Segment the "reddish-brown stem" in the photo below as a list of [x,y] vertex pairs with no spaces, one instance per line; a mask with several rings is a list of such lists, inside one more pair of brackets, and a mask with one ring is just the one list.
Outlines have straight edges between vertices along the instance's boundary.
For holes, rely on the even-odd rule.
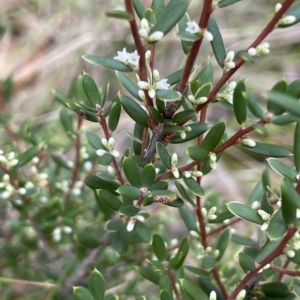
[[169,277],[172,288],[175,294],[177,299],[180,299],[181,297],[179,292],[176,286],[176,282],[174,276],[174,275],[170,269],[168,271],[168,277]]
[[293,236],[297,231],[298,229],[292,225],[292,226],[289,227],[287,232],[285,236],[281,242],[275,250],[268,255],[265,259],[260,262],[259,267],[254,270],[247,273],[247,274],[237,286],[232,293],[227,299],[227,300],[231,300],[235,299],[238,294],[245,286],[253,276],[257,274],[262,268],[268,264],[269,264],[277,257],[282,254],[283,251],[285,247],[288,242]]
[[[107,126],[106,119],[103,117],[101,111],[98,116],[99,116],[99,122],[102,127],[106,139],[109,140],[109,139],[111,136],[111,135]],[[123,185],[125,182],[121,175],[121,172],[116,160],[114,156],[112,161],[114,168],[116,172],[116,175],[120,183]]]
[[225,299],[227,299],[228,295],[226,290],[222,282],[221,281],[218,271],[215,267],[214,269],[211,270],[213,271],[211,271],[214,278],[223,295]]
[[[281,282],[283,278],[284,274],[289,274],[285,272],[290,272],[290,270],[286,270],[286,268],[287,268],[290,261],[288,258],[287,258],[283,266],[284,267],[278,267],[272,264],[271,267],[273,269],[278,271],[279,272],[278,281]],[[295,275],[295,276],[299,276],[300,275]],[[300,274],[300,272],[298,272],[299,274]]]
[[[271,267],[274,270],[278,272],[283,276],[284,274],[287,275],[293,276],[296,277],[300,276],[300,271],[297,271],[289,270],[284,267],[279,267],[272,264]],[[282,281],[280,280],[278,279],[278,281]]]
[[[139,30],[136,22],[134,10],[131,0],[125,0],[125,7],[128,13],[132,14],[132,19],[130,20],[129,21],[132,34],[136,47],[138,53],[140,57],[139,64],[139,71],[138,73],[142,81],[147,81],[147,72],[145,54],[145,47],[144,47],[139,35]],[[145,93],[146,102],[146,106],[153,106],[153,102],[146,91],[144,91]],[[154,120],[152,116],[150,116],[151,119],[153,124],[157,124],[158,123]]]
[[196,209],[195,207],[197,217],[199,224],[200,234],[201,238],[201,242],[203,246],[204,250],[205,249],[209,246],[208,245],[206,237],[205,223],[201,210],[201,197],[197,196],[196,199]]
[[[191,50],[186,62],[182,77],[178,85],[177,90],[182,93],[185,88],[186,85],[190,74],[193,67],[196,59],[203,40],[202,36],[200,39],[194,42],[191,48]],[[212,0],[205,0],[203,4],[202,11],[199,23],[200,28],[205,29],[206,29],[210,15],[212,11]]]
[[295,188],[295,189],[299,195],[300,193],[300,180],[299,180]]
[[[290,6],[293,4],[294,0],[286,0],[282,5],[281,9],[278,11],[266,26],[255,40],[249,47],[248,49],[254,47],[258,46],[273,30],[276,25],[280,19]],[[197,112],[199,111],[208,105],[216,96],[219,91],[222,87],[231,77],[245,62],[243,59],[239,59],[236,63],[236,67],[225,73],[223,75],[218,82],[214,87],[207,97],[208,101],[201,105],[197,106],[196,110]]]
[[151,47],[151,52],[150,63],[150,67],[153,72],[154,69],[154,62],[155,56],[156,44],[152,44]]
[[147,142],[149,131],[149,129],[145,127],[143,131],[143,136],[141,146],[141,154],[143,157],[146,148],[147,146]]

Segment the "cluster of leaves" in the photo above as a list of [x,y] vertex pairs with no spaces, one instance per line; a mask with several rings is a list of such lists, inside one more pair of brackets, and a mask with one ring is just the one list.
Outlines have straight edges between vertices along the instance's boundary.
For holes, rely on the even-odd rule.
[[[152,299],[244,299],[277,299],[288,300],[300,295],[299,271],[295,270],[300,264],[300,237],[298,233],[300,201],[300,103],[300,79],[288,83],[284,80],[278,81],[265,97],[268,106],[263,107],[247,89],[246,80],[240,80],[234,86],[227,83],[231,76],[245,63],[254,63],[254,58],[242,48],[235,63],[229,70],[225,69],[228,56],[216,21],[211,17],[212,7],[221,8],[234,4],[236,0],[211,1],[205,0],[198,28],[207,29],[212,35],[211,44],[218,66],[225,71],[219,80],[214,79],[214,68],[209,58],[199,68],[194,64],[205,32],[191,33],[185,30],[190,19],[187,13],[189,0],[172,0],[166,5],[164,0],[153,0],[151,7],[146,10],[140,0],[125,1],[126,11],[109,11],[108,16],[123,19],[130,24],[140,62],[137,70],[119,59],[85,54],[84,59],[91,63],[115,70],[118,79],[130,96],[117,94],[110,100],[108,84],[102,92],[91,76],[85,72],[77,78],[70,96],[54,90],[54,96],[64,107],[60,112],[61,125],[74,147],[74,162],[68,161],[69,153],[56,153],[49,145],[53,136],[49,130],[37,136],[26,121],[16,135],[10,127],[8,114],[1,115],[1,122],[9,137],[15,139],[15,144],[5,146],[0,154],[1,196],[6,219],[14,212],[18,212],[17,225],[14,218],[9,224],[9,230],[3,229],[1,233],[5,241],[14,238],[1,249],[4,259],[1,267],[22,275],[33,282],[51,279],[56,283],[44,294],[44,299],[67,299],[71,286],[84,284],[86,272],[91,265],[96,266],[106,276],[113,274],[121,279],[114,281],[115,286],[124,282],[123,272],[133,273],[133,278],[121,292],[106,291],[102,274],[96,269],[90,274],[87,287],[74,287],[74,299],[79,300],[118,299],[118,295]],[[215,193],[209,193],[209,187],[202,186],[202,178],[209,173],[218,172],[218,163],[226,149],[237,144],[244,153],[267,158],[268,166],[282,177],[280,187],[272,186],[268,168],[264,169],[248,200],[243,202],[230,201],[226,203]],[[146,19],[149,25],[149,35],[161,32],[165,36],[177,25],[183,53],[188,56],[185,67],[165,77],[171,88],[155,88],[155,99],[146,88],[141,92],[138,84],[124,73],[136,72],[140,80],[153,85],[155,47],[161,42],[149,40],[143,43],[139,35],[135,15],[140,19]],[[295,123],[293,143],[290,149],[263,142],[254,142],[248,135],[253,131],[266,135],[268,124],[282,126]],[[249,48],[258,47],[284,14],[294,16],[293,22],[278,27],[292,26],[300,20],[299,5],[289,8],[293,2],[286,0],[267,26]],[[209,108],[220,104],[233,113],[240,129],[230,136],[225,121],[208,125],[206,113]],[[132,146],[119,152],[114,145],[120,130],[122,108],[135,124],[133,132],[127,132],[132,142]],[[178,236],[175,245],[166,227],[169,215],[178,212],[187,229],[186,233]],[[171,156],[169,146],[173,144],[184,144],[187,156],[180,158],[187,163],[178,168],[176,154]],[[235,234],[230,226],[244,219],[251,230],[250,234]],[[101,137],[92,131],[86,131],[82,138],[82,125],[85,120],[101,125]],[[9,102],[13,79],[9,78],[2,83],[5,104]],[[149,294],[139,288],[140,275],[151,286]],[[29,275],[27,270],[34,259],[44,261]],[[78,114],[76,129],[68,109]],[[62,253],[66,250],[76,252],[72,259]],[[154,210],[167,211],[164,218],[157,216]],[[252,234],[261,229],[267,232],[256,238]],[[23,151],[24,142],[32,145]],[[151,48],[151,55],[147,58],[147,47]],[[18,256],[27,257],[18,264]]]

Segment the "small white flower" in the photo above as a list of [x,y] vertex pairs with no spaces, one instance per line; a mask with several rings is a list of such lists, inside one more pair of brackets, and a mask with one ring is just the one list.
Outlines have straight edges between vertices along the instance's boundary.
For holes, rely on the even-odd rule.
[[96,152],[96,153],[98,156],[102,156],[107,153],[109,152],[107,151],[102,149],[98,149]]
[[139,68],[139,61],[140,57],[138,54],[137,50],[133,51],[135,52],[129,53],[127,51],[124,47],[122,52],[118,51],[117,50],[118,56],[117,56],[113,58],[123,63],[128,66],[134,70],[138,70]]
[[246,294],[246,290],[242,289],[244,290],[241,290],[238,294],[236,298],[236,300],[243,300],[245,298]]
[[106,138],[101,138],[101,142],[104,147],[107,147],[108,146],[108,142]]
[[266,42],[262,43],[256,47],[257,53],[259,55],[264,54],[268,54],[270,53],[269,46],[270,48],[270,44]]
[[184,30],[193,34],[195,33],[197,34],[201,32],[201,30],[198,24],[194,21],[188,21],[187,24],[187,28]]
[[191,229],[190,234],[191,236],[195,238],[199,238],[199,235],[196,231],[192,230]]
[[21,188],[20,187],[18,191],[20,195],[25,195],[26,193],[26,189],[22,187]]
[[0,198],[5,199],[9,198],[11,195],[12,194],[8,191],[4,191],[0,194]]
[[32,157],[34,158],[30,161],[34,164],[37,164],[39,162],[39,158],[37,157]]
[[61,228],[58,227],[54,229],[52,233],[53,239],[55,242],[59,242],[61,239]]
[[148,63],[150,61],[151,55],[151,51],[149,50],[147,50],[145,54],[145,58],[147,61]]
[[107,144],[108,149],[113,149],[115,144],[115,139],[112,137],[110,137]]
[[202,30],[202,34],[204,38],[210,42],[213,40],[213,36],[212,33],[207,30]]
[[242,142],[241,140],[242,144],[243,144],[250,147],[254,147],[256,146],[256,142],[253,140],[249,138],[244,138],[243,140],[242,138]]
[[233,81],[229,83],[226,88],[219,93],[218,92],[218,97],[221,98],[225,99],[227,101],[232,104],[233,102],[233,96],[234,90],[237,84],[235,81]]
[[204,207],[202,207],[201,210],[202,216],[205,218],[207,215],[207,209]]
[[63,229],[64,232],[68,234],[72,233],[72,228],[68,226],[64,226]]
[[141,21],[141,29],[139,30],[139,34],[141,38],[142,38],[147,42],[148,42],[152,43],[157,41],[163,38],[164,34],[163,32],[159,31],[154,32],[150,34],[150,28],[148,22],[144,17]]
[[275,12],[276,13],[281,9],[282,5],[281,3],[277,3],[275,6],[275,10],[274,8]]
[[216,292],[215,291],[211,291],[209,298],[209,300],[216,300],[217,298]]
[[261,230],[264,231],[268,228],[270,220],[270,214],[269,214],[264,211],[259,209],[258,212],[258,213],[264,222],[261,227]]
[[288,25],[294,23],[296,21],[296,17],[292,15],[287,15],[289,16],[285,16],[279,20],[278,24],[281,25]]
[[199,177],[203,176],[203,173],[200,171],[192,171],[192,176]]
[[224,64],[224,69],[223,67],[224,72],[228,72],[231,69],[235,68],[235,63],[233,62],[234,56],[235,56],[234,51],[229,51],[225,59]]
[[247,50],[249,51],[247,51],[250,56],[253,56],[257,55],[257,50],[254,48],[252,47]]
[[197,99],[196,98],[195,103],[198,105],[202,104],[206,102],[207,102],[208,98],[206,97],[201,97]]
[[114,149],[110,151],[110,154],[115,157],[116,157],[116,158],[120,156],[120,154],[116,149],[115,151]]
[[170,85],[170,84],[167,83],[168,79],[160,79],[159,81],[155,82],[154,87],[155,90],[160,89],[167,90]]
[[90,171],[92,168],[92,162],[88,161],[86,161],[85,163],[84,161],[83,167],[85,171]]
[[126,228],[128,232],[131,232],[133,230],[136,223],[137,222],[136,218],[132,217],[131,217],[128,223]]
[[74,162],[72,161],[67,161],[67,165],[71,168],[75,167],[74,166]]
[[177,153],[173,153],[172,157],[171,158],[171,163],[172,165],[176,165],[178,161],[178,157]]
[[15,205],[21,206],[23,203],[24,202],[20,199],[15,199],[14,202]]
[[108,173],[112,175],[115,175],[115,170],[112,166],[108,166],[107,169]]
[[154,42],[158,41],[162,39],[164,35],[164,33],[160,31],[155,31],[157,32],[153,32],[148,38],[149,43],[150,42]]
[[253,209],[257,209],[260,205],[260,202],[257,200],[253,202],[250,207]]
[[171,168],[172,173],[175,178],[179,178],[180,175],[179,172],[178,168],[174,167]]
[[146,97],[145,99],[145,94],[143,90],[139,90],[138,92],[139,98],[143,101],[145,101]]
[[181,138],[184,139],[186,138],[186,132],[183,130],[179,132]]
[[192,176],[191,172],[187,171],[185,171],[184,170],[183,175],[185,178],[190,178]]
[[295,251],[290,249],[285,249],[284,252],[285,253],[287,257],[292,258],[295,256]]

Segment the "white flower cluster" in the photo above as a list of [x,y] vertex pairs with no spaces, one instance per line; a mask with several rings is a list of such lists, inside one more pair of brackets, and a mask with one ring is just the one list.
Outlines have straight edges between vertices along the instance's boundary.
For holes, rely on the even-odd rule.
[[[153,71],[152,78],[148,79],[148,81],[140,81],[139,77],[138,79],[138,83],[137,83],[140,89],[144,90],[148,90],[148,94],[150,98],[154,98],[156,94],[156,90],[167,90],[170,85],[167,83],[167,79],[160,79],[160,76],[158,70],[154,69]],[[142,100],[144,99],[144,95],[143,91],[139,91],[139,95]]]
[[14,187],[10,184],[10,179],[8,174],[4,174],[2,178],[2,182],[0,182],[0,198],[5,199],[6,199],[13,195],[14,191],[15,191]]
[[4,156],[4,152],[0,149],[0,164],[4,166],[5,168],[10,169],[17,165],[18,163],[18,159],[16,159],[16,154],[14,152],[10,152],[5,155]]
[[188,99],[188,101],[192,103],[195,106],[202,104],[206,102],[207,102],[208,98],[206,97],[200,97],[196,99],[193,95],[189,95],[187,99]]
[[198,244],[197,247],[199,250],[199,254],[197,255],[197,259],[201,259],[206,256],[209,255],[216,258],[220,253],[221,252],[217,249],[213,250],[213,248],[209,246],[205,250],[201,244]]
[[201,212],[203,217],[208,220],[215,220],[217,217],[217,215],[215,214],[217,210],[217,208],[218,207],[214,206],[210,208],[209,211],[204,207],[201,208]]
[[254,147],[256,146],[256,142],[253,140],[247,137],[245,138],[244,138],[241,140],[242,144],[243,144],[250,147]]
[[114,150],[115,140],[113,137],[110,137],[109,140],[108,140],[104,138],[101,139],[102,145],[107,148],[107,150],[99,149],[96,152],[96,153],[98,156],[102,156],[107,153],[109,153],[113,156],[115,157],[119,157],[120,153],[116,150]]
[[203,174],[201,171],[184,171],[183,174],[186,178],[190,178],[192,176],[196,177],[200,177],[204,175]]
[[[294,23],[296,21],[296,17],[292,15],[286,15],[288,16],[284,16],[279,20],[278,25],[288,25]],[[276,13],[281,9],[282,5],[281,3],[277,3],[275,6],[275,13]]]
[[234,68],[235,68],[235,62],[233,61],[234,59],[235,54],[234,51],[229,51],[224,61],[224,67],[223,69],[225,73]]
[[194,21],[188,21],[187,24],[187,26],[185,30],[187,32],[189,32],[193,34],[197,34],[202,36],[206,39],[211,42],[213,40],[213,36],[211,32],[210,32],[206,29],[201,29],[198,24]]
[[136,49],[134,52],[130,53],[127,52],[126,48],[123,48],[123,51],[117,51],[118,55],[119,56],[114,57],[114,59],[119,61],[123,63],[134,70],[138,70],[139,68],[139,63],[140,57]]
[[55,242],[59,242],[61,240],[61,236],[62,232],[66,232],[64,233],[68,234],[72,233],[72,228],[68,226],[64,226],[60,227],[57,227],[53,230],[52,235],[54,243]]
[[209,154],[210,166],[213,170],[217,168],[217,157],[215,153],[213,152],[209,152]]
[[243,300],[245,298],[246,294],[246,290],[244,289],[242,290],[238,293],[238,294],[236,298],[236,300]]
[[264,222],[261,227],[261,230],[264,231],[268,228],[270,220],[271,217],[269,213],[268,213],[263,210],[259,209],[258,212],[258,213]]
[[218,98],[222,98],[226,100],[227,101],[232,104],[233,102],[233,95],[235,88],[237,84],[235,81],[233,81],[229,83],[226,88],[219,92],[217,95]]
[[297,254],[294,252],[300,250],[300,236],[299,232],[296,232],[290,241],[288,245],[284,250],[284,252],[286,255],[286,256],[291,258],[295,256]]
[[141,21],[141,27],[139,31],[139,36],[147,42],[150,43],[158,42],[157,41],[163,38],[164,34],[163,32],[159,31],[154,32],[150,34],[150,29],[151,29],[147,20],[148,19],[143,18]]
[[270,48],[270,44],[266,42],[264,42],[260,44],[255,48],[252,47],[247,50],[248,54],[252,56],[256,56],[257,54],[257,56],[265,54],[269,54],[270,53],[269,46]]

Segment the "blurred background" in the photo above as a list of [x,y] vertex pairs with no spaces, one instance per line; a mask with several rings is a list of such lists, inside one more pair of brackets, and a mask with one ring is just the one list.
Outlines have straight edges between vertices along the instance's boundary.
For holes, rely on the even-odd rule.
[[[111,86],[108,101],[111,101],[117,92],[128,93],[118,83],[114,71],[86,63],[81,57],[85,54],[92,54],[113,57],[126,46],[128,51],[133,51],[134,47],[128,24],[122,20],[110,19],[105,16],[105,11],[112,9],[122,9],[123,1],[90,0],[86,1],[76,0],[60,1],[38,0],[0,0],[0,30],[2,37],[0,41],[0,80],[4,80],[9,76],[13,76],[14,84],[12,98],[5,110],[12,116],[12,123],[15,128],[28,121],[32,124],[32,129],[38,134],[49,128],[55,133],[51,142],[54,146],[63,148],[73,146],[57,132],[59,115],[61,105],[55,101],[51,90],[56,89],[68,94],[75,79],[84,71],[90,74],[100,87],[104,88],[109,80]],[[260,95],[272,88],[275,83],[284,77],[289,83],[300,77],[300,38],[298,25],[285,29],[276,29],[266,40],[270,45],[271,54],[256,58],[254,64],[247,63],[233,76],[232,80],[247,79],[248,90],[261,99],[261,103],[265,108],[265,99]],[[227,52],[232,50],[236,52],[247,48],[273,16],[276,1],[241,1],[230,7],[216,10],[212,15],[217,21],[224,40]],[[221,196],[228,200],[245,201],[261,174],[261,165],[266,164],[263,159],[249,156],[235,147],[230,147],[218,165],[218,172],[213,172],[204,178],[203,182],[207,189],[216,188]],[[158,44],[155,66],[164,78],[181,67],[185,59],[178,39],[173,30]],[[268,125],[269,137],[265,137],[254,132],[250,135],[253,139],[281,145],[290,148],[292,126],[277,127]],[[209,111],[208,122],[213,123],[225,119],[229,127],[228,135],[233,134],[239,127],[230,111],[218,104],[214,104]],[[209,44],[205,41],[197,60],[198,66],[210,55],[215,68],[215,83],[220,78],[221,72],[214,58]],[[123,131],[125,127],[129,130],[133,129],[134,124],[124,115],[121,119],[119,128],[120,132],[116,132],[118,145],[128,145],[127,136]],[[198,20],[202,1],[192,1],[188,10],[191,20]],[[169,153],[177,151],[180,155],[180,163],[184,163],[186,149],[179,145],[172,145]],[[85,127],[95,132],[99,131],[98,125],[85,122]],[[280,177],[271,171],[272,180],[278,181]],[[143,1],[145,7],[150,6],[150,1]],[[0,127],[0,148],[3,131]],[[31,299],[22,296],[13,299]]]

